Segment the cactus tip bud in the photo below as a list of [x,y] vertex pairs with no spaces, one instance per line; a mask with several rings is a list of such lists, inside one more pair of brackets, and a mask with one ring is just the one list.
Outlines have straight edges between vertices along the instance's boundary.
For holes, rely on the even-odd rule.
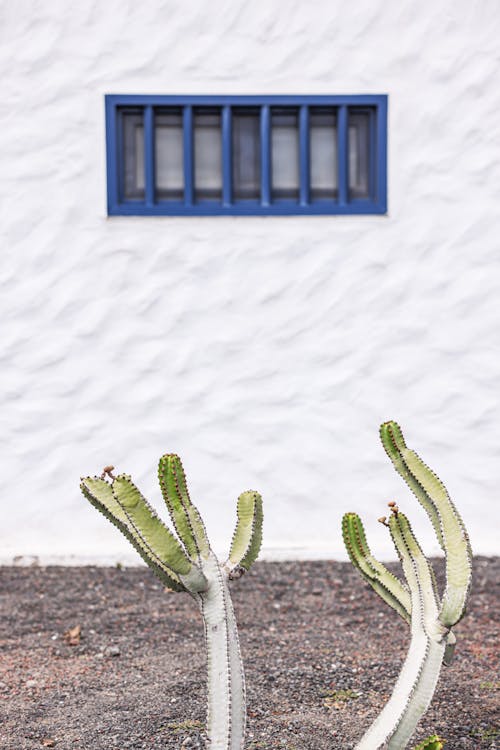
[[115,468],[114,465],[106,465],[103,469],[100,479],[104,479],[106,475],[107,474],[110,478],[114,479],[115,477],[112,472],[113,472],[114,468]]
[[387,525],[387,517],[385,516],[383,516],[377,519],[378,521],[379,522],[384,525]]

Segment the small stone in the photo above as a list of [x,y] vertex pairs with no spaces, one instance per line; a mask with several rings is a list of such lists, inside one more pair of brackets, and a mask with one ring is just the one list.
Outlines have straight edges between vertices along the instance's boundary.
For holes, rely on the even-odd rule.
[[29,679],[25,684],[27,688],[32,689],[38,687],[39,684],[38,681],[34,679]]
[[192,750],[200,750],[200,743],[199,739],[191,737],[192,736],[187,736],[184,740],[181,745],[181,749]]
[[110,646],[106,648],[105,652],[106,656],[114,657],[118,657],[122,654],[118,646]]

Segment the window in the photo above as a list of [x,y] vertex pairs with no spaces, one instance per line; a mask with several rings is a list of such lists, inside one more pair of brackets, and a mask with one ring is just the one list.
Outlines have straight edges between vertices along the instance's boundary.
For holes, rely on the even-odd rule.
[[386,207],[387,97],[383,95],[349,96],[154,96],[106,95],[108,215],[228,215],[385,214]]

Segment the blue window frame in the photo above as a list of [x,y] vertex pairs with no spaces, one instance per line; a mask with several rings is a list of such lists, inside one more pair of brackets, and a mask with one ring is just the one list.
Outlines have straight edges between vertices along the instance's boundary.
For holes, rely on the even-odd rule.
[[325,96],[187,96],[107,95],[105,99],[106,115],[107,177],[108,215],[310,215],[333,214],[385,214],[387,209],[387,95]]

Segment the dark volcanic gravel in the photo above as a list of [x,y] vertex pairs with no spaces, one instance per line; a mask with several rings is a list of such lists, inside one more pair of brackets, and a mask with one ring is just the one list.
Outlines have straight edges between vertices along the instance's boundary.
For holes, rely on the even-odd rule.
[[[165,592],[148,569],[0,567],[0,750],[32,750],[51,746],[61,750],[154,750],[176,748],[197,750],[205,721],[205,659],[202,622],[196,606],[188,595]],[[330,750],[352,748],[389,696],[409,642],[408,628],[360,579],[349,563],[323,562],[257,563],[249,575],[231,584],[246,668],[248,709],[247,750]],[[443,670],[435,698],[414,739],[418,740],[435,731],[448,739],[447,748],[495,748],[495,715],[499,683],[494,621],[499,609],[498,588],[500,559],[477,558],[469,614],[455,629],[458,640],[454,665]],[[81,628],[80,642],[70,646],[63,634],[78,624]]]

